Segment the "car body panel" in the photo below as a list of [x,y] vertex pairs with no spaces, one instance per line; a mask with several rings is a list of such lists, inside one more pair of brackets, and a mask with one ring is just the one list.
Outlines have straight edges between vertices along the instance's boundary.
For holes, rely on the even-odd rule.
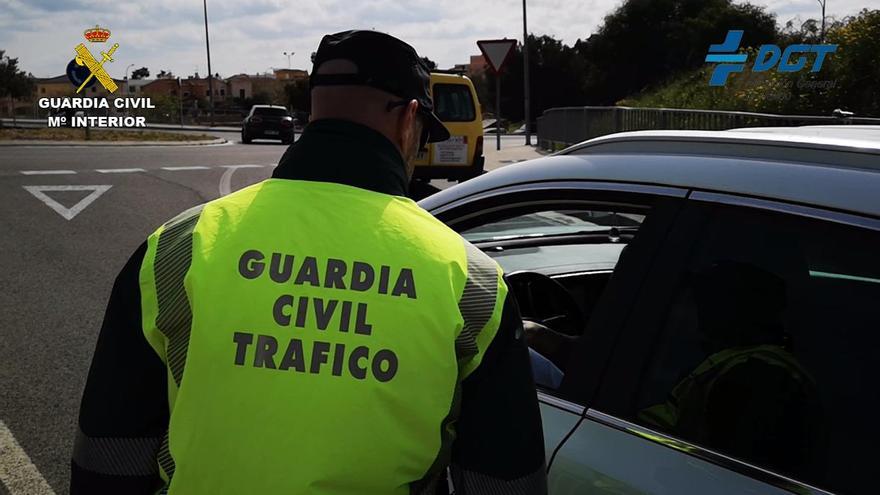
[[808,136],[806,137],[825,138],[841,138],[850,141],[855,140],[873,142],[880,142],[880,126],[874,125],[807,125],[809,126],[787,127],[762,127],[742,128],[730,129],[731,132],[765,133],[784,135],[787,139]]
[[[602,423],[603,415],[590,411],[574,433],[562,446],[554,461],[549,474],[549,488],[552,495],[570,495],[587,493],[620,495],[685,494],[741,495],[746,494],[762,495],[819,494],[827,493],[754,468],[789,488],[785,489],[736,472],[691,454],[677,450],[674,446],[678,443],[668,437],[639,428],[628,431]],[[681,443],[680,448],[692,448]]]
[[557,448],[574,429],[581,417],[584,408],[556,399],[551,396],[539,393],[539,406],[542,419],[545,448],[545,459],[549,462]]

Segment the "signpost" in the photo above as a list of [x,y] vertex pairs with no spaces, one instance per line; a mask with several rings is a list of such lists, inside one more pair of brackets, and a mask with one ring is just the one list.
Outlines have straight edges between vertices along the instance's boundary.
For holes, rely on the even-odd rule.
[[477,41],[477,45],[485,58],[496,77],[496,103],[495,107],[496,127],[496,149],[500,151],[501,135],[500,87],[501,75],[504,66],[517,43],[517,40],[499,39],[494,40],[483,40]]

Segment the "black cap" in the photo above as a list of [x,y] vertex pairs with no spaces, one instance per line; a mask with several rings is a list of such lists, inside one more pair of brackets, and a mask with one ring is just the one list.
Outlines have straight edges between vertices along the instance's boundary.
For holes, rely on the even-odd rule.
[[[444,141],[450,137],[449,132],[434,112],[433,102],[430,95],[430,70],[412,46],[390,35],[374,31],[352,30],[324,36],[313,58],[313,69],[310,76],[310,87],[333,85],[363,85],[382,90],[406,100],[417,100],[420,112],[424,118],[428,134],[427,142]],[[357,73],[333,74],[316,74],[317,70],[323,62],[345,58],[357,67]]]

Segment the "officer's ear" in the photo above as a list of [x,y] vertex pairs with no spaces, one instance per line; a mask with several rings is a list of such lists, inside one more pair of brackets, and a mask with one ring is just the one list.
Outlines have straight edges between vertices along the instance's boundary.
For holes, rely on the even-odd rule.
[[417,123],[419,105],[417,100],[411,99],[403,108],[399,115],[398,128],[402,146],[409,143],[418,138],[413,135],[416,131],[415,127]]

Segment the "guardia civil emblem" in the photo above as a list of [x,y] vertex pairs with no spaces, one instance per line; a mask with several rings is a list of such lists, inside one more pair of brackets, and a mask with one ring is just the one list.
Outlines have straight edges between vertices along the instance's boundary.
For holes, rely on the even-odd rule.
[[[80,93],[83,89],[93,86],[97,81],[112,94],[119,88],[103,67],[106,62],[114,62],[113,55],[119,46],[117,42],[107,51],[100,51],[100,61],[94,57],[84,43],[81,43],[74,48],[76,55],[74,59],[69,62],[66,73],[72,84],[77,87],[76,93]],[[111,30],[97,26],[84,31],[84,38],[90,43],[106,43],[111,34]]]

